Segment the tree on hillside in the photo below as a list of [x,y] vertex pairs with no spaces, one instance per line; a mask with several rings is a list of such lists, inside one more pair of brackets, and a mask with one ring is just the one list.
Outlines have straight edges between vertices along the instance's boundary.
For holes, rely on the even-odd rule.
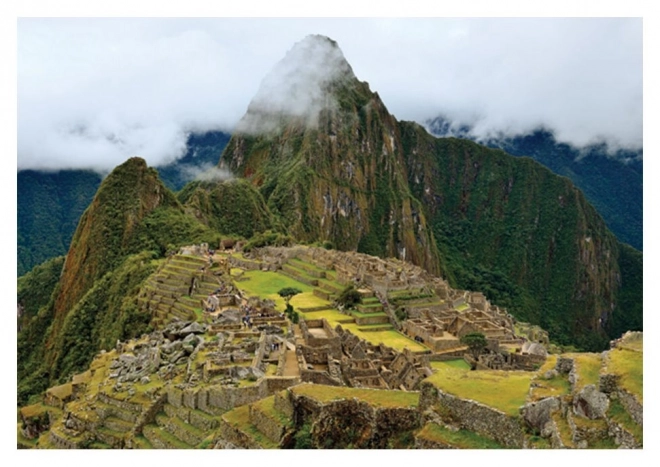
[[279,290],[277,294],[284,298],[286,304],[288,309],[291,298],[296,295],[301,293],[303,292],[299,289],[292,287],[287,287]]
[[485,336],[481,333],[476,332],[467,334],[460,338],[461,343],[468,346],[470,352],[475,360],[478,360],[479,355],[484,351],[488,343]]

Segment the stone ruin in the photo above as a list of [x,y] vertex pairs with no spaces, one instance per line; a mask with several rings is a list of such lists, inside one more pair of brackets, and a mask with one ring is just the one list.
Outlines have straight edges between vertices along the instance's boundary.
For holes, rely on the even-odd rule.
[[[536,327],[528,327],[526,335],[537,344],[534,352],[527,352],[527,337],[516,336],[515,319],[503,309],[490,303],[483,293],[452,289],[447,282],[410,263],[396,259],[384,259],[350,251],[346,252],[315,247],[296,246],[292,247],[266,247],[252,251],[252,260],[262,268],[282,269],[291,258],[299,258],[322,269],[335,271],[337,282],[347,285],[352,283],[362,290],[378,297],[391,324],[409,337],[429,347],[432,353],[449,355],[466,348],[459,340],[468,333],[482,333],[491,344],[489,348],[504,349],[501,357],[486,359],[484,365],[512,367],[520,369],[534,367],[536,358],[530,355],[548,354],[545,350],[539,351],[538,347],[548,345],[547,333],[538,332]],[[395,316],[397,307],[408,317],[400,322]],[[519,349],[517,356],[511,357],[508,353],[515,354],[514,347]]]
[[299,343],[296,347],[302,381],[320,384],[381,389],[415,390],[423,379],[432,374],[428,359],[425,355],[418,355],[406,349],[400,352],[383,345],[374,345],[345,330],[339,325],[334,329],[323,319],[315,320],[301,321],[301,327],[304,343]]

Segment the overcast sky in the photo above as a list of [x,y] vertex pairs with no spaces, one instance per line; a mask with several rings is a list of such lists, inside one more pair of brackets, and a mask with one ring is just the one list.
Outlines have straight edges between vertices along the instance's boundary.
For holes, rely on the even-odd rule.
[[378,92],[386,106],[399,120],[423,121],[441,114],[458,121],[474,124],[479,135],[525,132],[541,125],[554,130],[559,140],[581,146],[601,139],[615,146],[640,149],[642,141],[642,19],[341,19],[18,19],[18,168],[87,168],[110,169],[134,154],[144,157],[151,165],[172,161],[183,154],[187,132],[216,129],[232,132],[265,77],[295,44],[309,34],[324,34],[336,40],[357,77]]

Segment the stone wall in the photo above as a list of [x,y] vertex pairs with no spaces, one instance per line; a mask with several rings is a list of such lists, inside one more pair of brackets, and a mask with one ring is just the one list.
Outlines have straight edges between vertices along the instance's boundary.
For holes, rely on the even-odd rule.
[[294,412],[307,414],[308,419],[312,421],[312,427],[311,432],[313,445],[318,448],[337,448],[380,449],[387,448],[389,442],[392,438],[422,427],[422,417],[416,408],[376,408],[363,401],[352,399],[332,401],[327,403],[320,403],[303,395],[292,394],[292,404]]
[[279,392],[275,394],[274,399],[274,408],[285,415],[287,418],[292,419],[294,415],[294,406],[292,401],[290,397],[290,392],[286,391],[281,393]]
[[278,421],[270,417],[253,405],[249,405],[249,422],[253,425],[263,434],[272,441],[276,443],[280,442],[286,431],[284,426]]
[[624,390],[620,389],[617,394],[622,404],[626,410],[638,425],[643,426],[643,406],[637,401],[636,397]]
[[435,411],[443,420],[492,439],[507,447],[516,448],[522,448],[524,440],[523,424],[520,418],[507,415],[493,408],[488,407],[475,401],[462,399],[443,392],[430,383],[424,382],[420,386],[421,391],[419,407],[422,412],[427,409]]

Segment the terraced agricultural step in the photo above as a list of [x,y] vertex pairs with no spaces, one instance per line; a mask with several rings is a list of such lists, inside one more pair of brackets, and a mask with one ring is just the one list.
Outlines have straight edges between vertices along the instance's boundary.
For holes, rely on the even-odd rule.
[[248,449],[274,449],[278,447],[278,444],[269,439],[266,435],[260,432],[249,420],[249,405],[244,405],[225,414],[221,417],[219,431],[226,440],[241,448]]
[[381,324],[390,323],[389,318],[386,314],[382,313],[372,313],[367,316],[362,316],[355,314],[353,315],[357,324],[360,325]]
[[385,331],[394,330],[394,327],[390,324],[382,324],[384,325],[380,325],[365,327],[358,327],[358,330],[362,332],[380,332]]
[[311,307],[298,307],[298,310],[305,313],[309,313],[321,311],[333,310],[335,308],[330,304],[326,304],[328,305],[323,305]]
[[134,424],[121,419],[116,417],[109,417],[104,420],[104,426],[109,429],[117,432],[124,433],[129,432],[133,429]]
[[195,446],[201,442],[207,435],[202,430],[183,421],[177,417],[169,417],[164,414],[158,414],[156,417],[156,421],[157,425],[182,442],[191,446]]
[[318,287],[332,294],[339,294],[341,293],[343,289],[339,286],[323,280],[319,280],[318,283]]
[[287,263],[294,267],[303,271],[308,275],[312,277],[319,278],[326,278],[326,272],[315,266],[309,263],[304,262],[299,259],[292,259]]
[[292,422],[289,418],[274,407],[274,400],[275,396],[271,396],[249,405],[249,420],[251,424],[273,442],[279,444],[284,436],[288,428],[291,426]]
[[357,305],[357,309],[362,313],[368,314],[371,313],[382,313],[384,310],[383,306],[379,303],[375,304],[371,304],[365,305],[363,304]]
[[288,265],[284,265],[282,270],[278,271],[279,273],[299,282],[312,286],[316,287],[319,283],[319,279],[312,279],[304,276],[296,272],[290,272],[296,268],[289,267],[285,268]]
[[171,315],[185,321],[189,320],[194,319],[194,312],[188,309],[182,307],[176,304],[171,308],[170,313]]
[[332,299],[332,295],[329,291],[318,288],[314,288],[313,290],[313,294],[318,297],[324,300],[331,301]]
[[108,404],[100,401],[95,402],[96,411],[100,418],[105,419],[111,417],[115,417],[125,422],[132,424],[136,423],[140,415],[140,414],[135,412],[129,411],[115,405]]
[[158,426],[151,424],[147,424],[143,429],[143,435],[155,449],[191,449],[193,447],[173,436],[164,429]]
[[145,435],[139,435],[134,437],[133,442],[133,448],[136,449],[154,449],[154,447],[148,439],[143,436]]
[[114,449],[120,449],[124,447],[126,437],[128,436],[127,433],[114,430],[110,428],[106,427],[101,427],[95,430],[95,436],[101,441],[109,445]]

